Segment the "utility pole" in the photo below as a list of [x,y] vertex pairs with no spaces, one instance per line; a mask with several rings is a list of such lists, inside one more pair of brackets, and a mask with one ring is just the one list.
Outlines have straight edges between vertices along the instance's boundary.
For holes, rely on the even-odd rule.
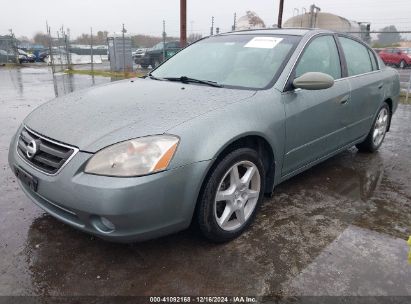
[[94,78],[93,70],[94,72],[94,66],[93,49],[93,35],[92,26],[90,29],[90,46],[91,62],[91,70]]
[[57,32],[57,36],[58,50],[60,62],[60,70],[62,67],[63,63],[61,49],[61,44],[60,46],[61,42],[59,32],[58,30]]
[[214,34],[214,16],[212,16],[212,21],[211,25],[210,34],[212,37]]
[[72,69],[71,61],[70,48],[70,29],[68,28],[67,27],[67,31],[65,35],[66,39],[66,45],[67,55],[68,69]]
[[180,0],[180,45],[181,47],[185,47],[187,43],[187,0]]
[[127,72],[126,71],[126,67],[125,54],[125,36],[126,30],[123,22],[122,29],[122,38],[123,54],[123,73]]
[[234,13],[234,19],[232,29],[232,31],[235,31],[236,29],[236,13]]
[[[54,60],[52,50],[53,52],[52,43],[51,30],[46,20],[47,35],[48,33],[49,43],[49,61],[51,65],[52,69],[53,77],[55,73],[55,71]],[[56,87],[56,84],[55,85]],[[56,91],[56,88],[55,89]]]
[[[11,38],[12,47],[13,51],[16,55],[16,63],[19,63],[19,54],[18,50],[17,41],[15,38],[15,36],[12,29],[9,29],[10,34]],[[7,56],[7,63],[8,61],[8,54]]]
[[282,28],[282,20],[283,14],[284,0],[279,0],[279,6],[278,20],[277,24],[278,28]]
[[[165,20],[163,20],[163,31],[162,35],[163,41],[163,61],[165,61],[166,57],[166,52],[165,48],[166,44],[166,37],[165,24]],[[181,44],[181,39],[180,42]]]

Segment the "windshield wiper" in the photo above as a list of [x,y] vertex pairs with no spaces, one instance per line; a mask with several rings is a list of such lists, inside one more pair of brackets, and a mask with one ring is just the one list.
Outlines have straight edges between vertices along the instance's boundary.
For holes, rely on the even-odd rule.
[[156,80],[165,80],[164,78],[160,78],[153,76],[151,72],[143,76],[140,77],[144,79],[148,77],[151,79]]
[[224,86],[214,81],[202,80],[197,79],[188,77],[186,76],[183,76],[179,77],[167,77],[161,78],[170,81],[179,81],[183,83],[196,83],[203,84],[215,87],[222,87]]

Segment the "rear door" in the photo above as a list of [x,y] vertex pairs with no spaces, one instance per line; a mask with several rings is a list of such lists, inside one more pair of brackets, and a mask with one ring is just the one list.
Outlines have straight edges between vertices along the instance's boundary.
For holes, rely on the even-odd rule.
[[344,119],[347,129],[345,141],[348,143],[352,142],[366,135],[370,130],[374,116],[383,98],[383,87],[384,83],[378,65],[374,52],[364,44],[356,40],[343,36],[339,36],[339,41],[345,60],[347,68],[347,76],[351,90],[351,97],[345,110]]
[[287,175],[334,151],[343,144],[344,132],[343,109],[349,98],[349,88],[348,81],[342,78],[342,69],[339,54],[334,36],[328,34],[315,37],[305,48],[290,76],[289,82],[307,72],[321,72],[329,75],[336,79],[334,86],[328,89],[313,91],[289,88],[282,96],[286,114],[286,140],[284,160],[282,174]]

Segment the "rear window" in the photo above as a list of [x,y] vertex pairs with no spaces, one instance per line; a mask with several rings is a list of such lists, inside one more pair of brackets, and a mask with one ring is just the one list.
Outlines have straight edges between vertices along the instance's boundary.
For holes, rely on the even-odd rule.
[[339,37],[340,42],[346,59],[347,64],[348,76],[353,76],[366,73],[373,71],[373,66],[369,52],[367,47],[360,43],[352,39],[344,37]]

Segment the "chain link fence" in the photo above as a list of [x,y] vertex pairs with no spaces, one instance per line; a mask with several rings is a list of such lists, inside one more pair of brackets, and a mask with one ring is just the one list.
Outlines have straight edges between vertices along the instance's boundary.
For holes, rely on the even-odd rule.
[[56,37],[52,37],[49,31],[49,36],[48,55],[44,60],[47,64],[52,66],[53,73],[60,72],[64,71],[71,68],[71,62],[70,45],[68,36],[64,32],[60,33],[57,33]]
[[107,54],[108,50],[107,43],[95,45],[94,42],[95,36],[91,34],[87,36],[87,42],[84,42],[84,38],[80,44],[76,41],[71,41],[69,33],[65,32],[62,27],[54,36],[48,28],[47,56],[43,60],[52,67],[53,73],[62,72],[68,69],[72,69],[76,67],[76,65],[84,65],[91,64],[91,68],[93,71],[94,64],[101,64],[103,60],[107,60]]
[[2,65],[10,63],[18,63],[17,41],[14,36],[10,35],[5,35],[7,36],[0,36],[0,64]]

